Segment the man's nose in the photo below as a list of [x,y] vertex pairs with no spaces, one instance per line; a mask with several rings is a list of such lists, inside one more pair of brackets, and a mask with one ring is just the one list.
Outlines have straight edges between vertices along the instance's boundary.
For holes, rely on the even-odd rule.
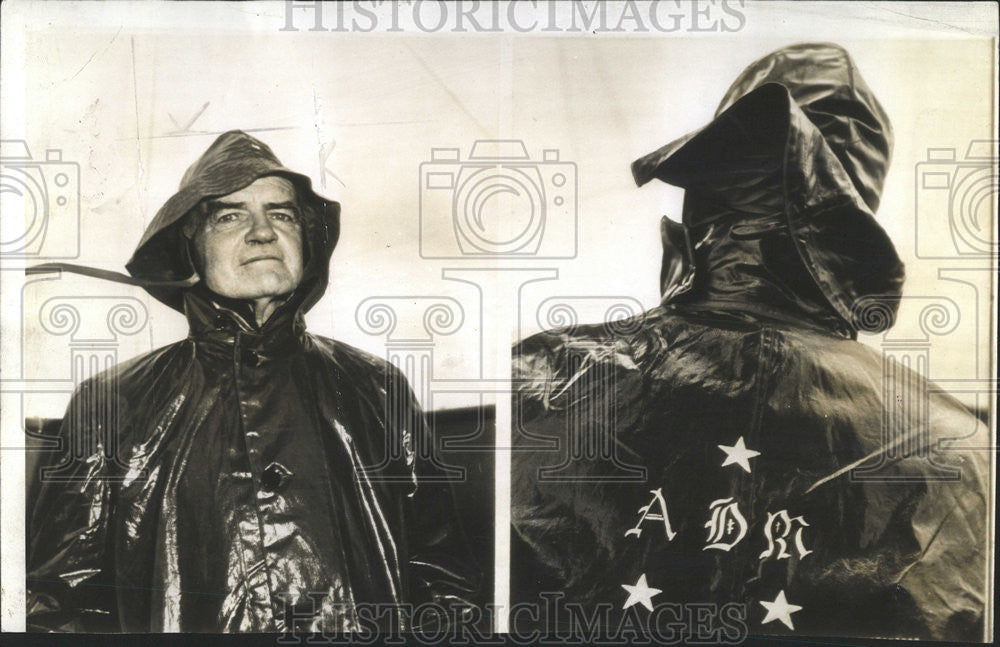
[[246,242],[259,243],[268,243],[273,242],[277,239],[277,235],[272,223],[265,213],[262,212],[252,213],[251,228],[247,233],[245,238]]

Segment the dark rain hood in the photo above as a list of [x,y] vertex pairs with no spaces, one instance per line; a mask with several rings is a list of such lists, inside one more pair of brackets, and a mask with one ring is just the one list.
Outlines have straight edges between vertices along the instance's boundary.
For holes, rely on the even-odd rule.
[[659,306],[626,320],[549,329],[513,347],[511,603],[534,603],[538,612],[510,618],[517,629],[573,627],[620,638],[639,628],[670,644],[686,638],[737,643],[747,635],[794,634],[982,640],[987,595],[989,464],[990,431],[959,402],[910,368],[926,365],[922,352],[895,347],[882,351],[851,339],[857,331],[889,326],[902,286],[904,268],[874,217],[891,150],[888,120],[843,50],[833,45],[796,45],[765,56],[739,76],[710,125],[635,162],[632,172],[640,185],[654,177],[686,188],[682,224],[664,223],[663,299]]
[[711,124],[633,162],[632,172],[639,186],[655,178],[686,189],[681,225],[664,218],[662,225],[664,255],[660,286],[664,303],[702,301],[782,315],[796,315],[849,335],[863,327],[854,310],[873,297],[883,297],[893,314],[904,282],[904,268],[890,239],[874,218],[891,157],[892,130],[887,116],[844,50],[828,43],[792,46],[758,60],[744,71],[726,93]]
[[315,194],[308,177],[285,168],[267,145],[240,131],[230,131],[218,137],[205,153],[184,174],[179,189],[158,212],[147,228],[132,257],[125,266],[153,297],[183,313],[186,285],[199,278],[191,258],[190,247],[182,232],[183,218],[203,200],[220,197],[239,190],[268,175],[281,176],[291,181],[296,189],[303,213],[303,230],[305,268],[303,279],[287,305],[305,312],[321,298],[327,286],[329,261],[339,236],[340,226],[340,204]]
[[284,176],[295,186],[303,214],[304,274],[299,286],[278,310],[299,319],[322,297],[328,284],[330,259],[340,234],[340,204],[314,193],[309,177],[285,168],[267,145],[241,131],[233,130],[220,135],[209,148],[183,175],[179,189],[163,206],[149,224],[126,267],[131,277],[112,271],[61,262],[38,264],[27,269],[28,275],[64,271],[141,287],[158,300],[183,314],[192,301],[212,300],[225,305],[252,326],[254,319],[249,302],[232,300],[210,292],[203,284],[193,262],[191,245],[183,233],[184,218],[203,200],[220,197],[239,190],[268,175]]
[[[398,630],[465,618],[472,610],[479,577],[454,512],[449,482],[436,463],[432,434],[403,374],[388,362],[342,343],[306,332],[303,314],[326,290],[329,260],[339,232],[338,205],[314,194],[307,178],[283,167],[266,146],[242,132],[224,133],[185,175],[179,191],[160,209],[127,266],[133,277],[82,268],[82,273],[141,286],[165,304],[186,313],[190,328],[188,338],[117,365],[83,382],[73,396],[59,430],[60,448],[42,457],[38,492],[31,495],[27,523],[27,622],[30,630],[76,631],[277,632],[287,631],[362,632]],[[248,304],[214,295],[197,280],[181,220],[203,199],[228,194],[272,173],[294,182],[304,214],[305,273],[298,289],[259,327]],[[413,606],[428,602],[449,615],[411,619]]]

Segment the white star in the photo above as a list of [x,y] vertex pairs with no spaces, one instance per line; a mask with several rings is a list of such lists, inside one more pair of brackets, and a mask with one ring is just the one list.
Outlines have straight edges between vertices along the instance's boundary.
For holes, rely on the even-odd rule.
[[647,585],[646,579],[646,575],[642,574],[637,581],[635,585],[620,585],[630,594],[622,609],[626,609],[637,603],[641,603],[648,611],[653,611],[652,597],[662,592],[660,589],[652,588]]
[[749,474],[751,470],[748,459],[761,455],[758,451],[747,449],[744,442],[742,435],[733,446],[718,445],[719,449],[726,453],[726,458],[722,464],[723,467],[732,464],[736,464]]
[[779,620],[790,629],[794,630],[791,614],[801,610],[801,606],[790,604],[786,601],[785,593],[782,589],[773,602],[760,601],[760,604],[767,609],[766,617],[762,620],[762,624],[766,624],[775,620]]

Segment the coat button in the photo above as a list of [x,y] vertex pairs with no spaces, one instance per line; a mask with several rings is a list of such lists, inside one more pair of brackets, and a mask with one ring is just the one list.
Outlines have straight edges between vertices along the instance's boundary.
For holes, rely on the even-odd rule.
[[266,491],[276,491],[284,485],[292,475],[291,471],[281,464],[276,462],[271,462],[264,470],[260,478],[260,484],[262,489]]

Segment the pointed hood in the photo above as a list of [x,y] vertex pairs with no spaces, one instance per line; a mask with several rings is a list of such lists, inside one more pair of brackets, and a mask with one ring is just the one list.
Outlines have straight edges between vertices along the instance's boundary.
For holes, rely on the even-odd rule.
[[290,300],[302,313],[313,306],[324,293],[328,281],[329,261],[339,236],[340,204],[315,194],[309,177],[285,168],[267,145],[241,131],[229,131],[219,136],[208,149],[184,174],[178,191],[163,205],[147,228],[132,257],[126,265],[128,271],[152,296],[176,310],[184,312],[184,294],[197,277],[187,241],[182,232],[184,216],[204,199],[220,197],[244,188],[263,176],[276,175],[286,178],[295,186],[304,214],[305,269],[302,281]]
[[[682,226],[663,223],[664,256],[661,280],[665,302],[696,298],[705,275],[720,263],[715,245],[728,245],[749,256],[740,261],[777,285],[773,292],[813,319],[835,319],[852,334],[863,327],[854,313],[861,298],[886,296],[888,305],[895,309],[904,282],[904,269],[892,242],[874,218],[890,160],[893,136],[887,115],[844,50],[833,44],[800,44],[777,51],[751,64],[728,90],[710,124],[633,162],[632,171],[638,186],[655,178],[686,189]],[[781,256],[798,258],[794,268]]]

